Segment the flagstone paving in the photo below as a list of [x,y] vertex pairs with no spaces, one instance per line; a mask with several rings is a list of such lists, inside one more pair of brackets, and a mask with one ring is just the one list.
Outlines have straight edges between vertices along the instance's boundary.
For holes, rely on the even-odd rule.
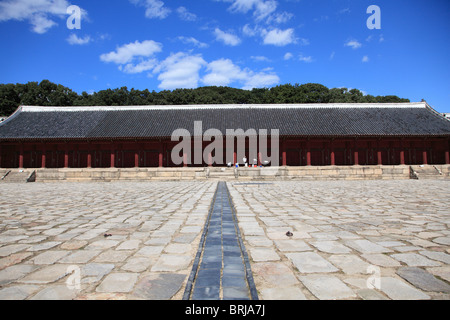
[[[231,183],[229,188],[241,227],[245,246],[250,253],[253,274],[260,299],[289,299],[290,292],[293,288],[301,290],[304,299],[449,299],[450,259],[450,181],[409,181],[364,181],[278,182],[262,185]],[[264,252],[271,249],[270,254],[251,254]],[[288,230],[293,235],[287,236]]]
[[[260,183],[226,183],[239,227],[234,229],[233,220],[224,217],[231,211],[227,208],[206,226],[212,236],[222,232],[219,251],[218,237],[211,237],[205,247],[211,255],[203,255],[206,268],[200,268],[196,279],[199,288],[209,286],[213,280],[222,284],[216,291],[207,292],[216,298],[239,297],[244,286],[238,253],[233,246],[225,245],[222,239],[237,238],[231,231],[239,230],[250,264],[259,299],[450,299],[450,182],[443,180],[409,180],[405,181],[293,181]],[[217,188],[218,182],[143,182],[28,184],[3,184],[0,190],[0,299],[182,299],[198,252],[200,242]],[[213,266],[220,264],[219,274]],[[225,250],[228,258],[223,260]]]

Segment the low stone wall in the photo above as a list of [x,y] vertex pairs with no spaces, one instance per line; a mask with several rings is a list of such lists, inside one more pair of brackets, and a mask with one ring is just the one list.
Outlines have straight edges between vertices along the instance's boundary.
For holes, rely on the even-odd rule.
[[[90,169],[36,169],[36,182],[77,181],[103,181],[107,182],[114,181],[153,181],[206,180],[239,181],[302,180],[308,181],[319,180],[398,180],[411,178],[411,166],[361,166],[293,167],[236,168],[139,168],[121,169],[117,168],[109,169],[94,168]],[[440,165],[438,166],[420,166],[431,172],[436,172],[435,176],[430,176],[426,178],[450,179],[450,165]]]

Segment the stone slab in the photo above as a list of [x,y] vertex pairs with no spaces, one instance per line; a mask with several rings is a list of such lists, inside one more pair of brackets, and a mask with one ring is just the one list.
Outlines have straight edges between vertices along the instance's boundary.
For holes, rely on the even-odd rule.
[[132,291],[138,279],[138,273],[112,273],[107,276],[96,289],[96,292],[103,293],[127,293]]
[[380,282],[380,290],[384,293],[390,298],[394,300],[426,300],[430,299],[430,296],[415,288],[399,279],[391,277],[381,277]]
[[397,270],[397,274],[410,283],[415,286],[415,287],[425,291],[436,292],[450,293],[450,285],[438,279],[428,272],[422,269],[414,267],[404,267]]
[[340,280],[336,277],[332,276],[314,275],[308,276],[301,276],[300,280],[308,289],[316,297],[321,300],[333,300],[355,298],[357,297],[355,293],[347,286]]
[[325,259],[318,254],[313,252],[303,252],[301,253],[286,253],[286,255],[289,259],[299,271],[301,273],[325,273],[336,272],[340,270],[338,269]]
[[166,273],[168,274],[156,274],[147,276],[142,279],[136,284],[135,288],[132,293],[133,296],[139,299],[150,300],[168,300],[175,296],[182,286],[187,276],[182,274]]

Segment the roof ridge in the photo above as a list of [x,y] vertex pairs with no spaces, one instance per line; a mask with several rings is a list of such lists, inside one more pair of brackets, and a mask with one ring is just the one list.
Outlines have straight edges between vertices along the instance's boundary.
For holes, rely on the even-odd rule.
[[322,109],[331,109],[333,108],[338,109],[340,108],[345,109],[376,108],[382,109],[385,108],[426,108],[427,104],[424,102],[411,102],[409,103],[336,103],[322,104],[318,103],[314,104],[219,104],[185,105],[154,105],[132,106],[55,106],[20,106],[19,108],[21,112],[78,112],[101,111],[129,111],[152,110],[194,110],[217,109]]

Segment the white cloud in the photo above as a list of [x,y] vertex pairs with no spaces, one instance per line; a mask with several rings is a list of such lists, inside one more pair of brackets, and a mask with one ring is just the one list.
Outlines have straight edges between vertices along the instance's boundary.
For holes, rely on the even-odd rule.
[[136,5],[144,7],[146,8],[145,15],[146,17],[151,19],[155,18],[162,19],[166,18],[171,12],[171,10],[165,6],[164,2],[159,0],[130,0],[130,2]]
[[117,64],[123,64],[130,63],[134,58],[139,57],[149,57],[162,50],[162,44],[159,43],[152,40],[145,40],[147,41],[140,42],[138,41],[124,45],[111,52],[100,56],[101,61],[106,62],[113,62]]
[[260,21],[268,17],[277,10],[278,3],[274,0],[222,0],[225,2],[234,2],[229,8],[230,12],[247,13],[253,10],[253,16],[256,21]]
[[185,21],[195,21],[197,20],[197,16],[194,14],[188,11],[186,8],[182,6],[177,9],[177,12],[180,18],[181,19]]
[[206,61],[199,55],[189,55],[180,51],[180,53],[172,54],[157,66],[153,71],[155,73],[160,73],[157,79],[161,81],[159,88],[165,90],[170,90],[180,88],[196,88],[200,79],[199,70],[206,65]]
[[208,44],[201,42],[195,38],[193,37],[188,37],[180,36],[176,38],[185,44],[190,44],[199,48],[207,48],[208,46]]
[[310,56],[303,56],[301,53],[299,56],[299,60],[306,63],[309,63],[313,62],[313,58]]
[[362,62],[369,62],[370,60],[368,56],[366,55],[362,58]]
[[119,66],[119,70],[123,71],[124,73],[133,74],[141,73],[146,71],[150,71],[156,67],[158,63],[157,59],[149,59],[141,62],[135,65],[131,63],[127,64],[124,66]]
[[216,86],[227,86],[234,82],[238,82],[243,85],[243,89],[249,90],[253,88],[269,86],[280,82],[280,78],[275,73],[261,72],[257,73],[246,68],[243,70],[229,59],[219,59],[208,64],[207,69],[208,73],[203,77],[202,81],[205,85]]
[[352,48],[353,49],[357,49],[361,47],[362,45],[361,43],[356,40],[352,39],[350,40],[348,40],[344,45]]
[[284,56],[284,60],[289,60],[293,58],[293,54],[289,52],[287,52]]
[[255,61],[260,62],[269,62],[270,60],[270,59],[264,56],[251,56],[250,58]]
[[256,35],[260,32],[257,27],[252,28],[248,25],[250,24],[246,24],[242,29],[242,33],[246,36],[247,36],[251,37]]
[[92,40],[90,36],[86,36],[82,38],[78,37],[76,34],[72,34],[66,39],[69,44],[74,45],[83,45],[88,44]]
[[[32,31],[41,34],[46,33],[51,28],[56,25],[55,18],[62,19],[68,16],[67,13],[67,9],[71,4],[65,0],[6,0],[1,2],[0,3],[0,22],[12,20],[23,21],[29,22],[32,26]],[[86,11],[82,10],[82,17],[87,15]]]
[[214,32],[215,36],[216,36],[216,40],[221,41],[225,44],[231,46],[236,46],[240,44],[241,43],[241,39],[235,35],[230,33],[227,33],[223,31],[218,28],[216,28]]
[[262,32],[263,38],[263,43],[267,45],[284,46],[295,42],[296,41],[293,28],[290,28],[285,30],[281,30],[277,28],[274,29],[270,31],[263,30]]

